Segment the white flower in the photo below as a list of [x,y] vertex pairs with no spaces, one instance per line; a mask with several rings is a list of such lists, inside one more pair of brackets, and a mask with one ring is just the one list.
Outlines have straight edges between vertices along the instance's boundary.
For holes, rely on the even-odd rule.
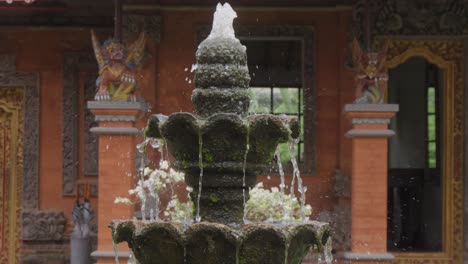
[[164,160],[163,159],[160,163],[160,169],[167,170],[169,168],[169,164],[168,161]]
[[114,203],[117,204],[127,204],[131,205],[132,203],[128,198],[122,197],[115,197]]
[[145,167],[143,172],[144,176],[147,176],[153,172],[153,170],[148,167]]

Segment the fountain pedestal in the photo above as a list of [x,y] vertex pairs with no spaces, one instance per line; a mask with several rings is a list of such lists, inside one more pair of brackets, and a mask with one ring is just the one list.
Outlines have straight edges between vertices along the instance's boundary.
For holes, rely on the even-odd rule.
[[393,256],[387,252],[387,182],[388,166],[387,162],[388,150],[388,138],[396,134],[387,128],[390,120],[398,110],[398,105],[392,104],[347,104],[344,110],[347,116],[352,122],[352,129],[345,134],[352,139],[352,172],[351,195],[351,252],[343,253],[343,258],[354,263],[379,263],[392,260]]
[[[115,263],[112,239],[112,234],[108,232],[108,227],[110,222],[115,219],[132,219],[134,211],[132,206],[115,206],[114,201],[115,197],[119,196],[123,197],[128,195],[128,190],[132,188],[134,184],[134,178],[132,177],[135,172],[135,149],[136,142],[135,137],[141,132],[135,127],[135,123],[145,112],[145,104],[138,102],[112,101],[89,101],[88,107],[94,115],[98,126],[91,128],[90,131],[99,135],[99,170],[98,191],[99,195],[98,204],[98,236],[97,251],[93,252],[92,256],[96,258],[98,263]],[[119,256],[127,258],[130,252],[126,245],[119,245]]]

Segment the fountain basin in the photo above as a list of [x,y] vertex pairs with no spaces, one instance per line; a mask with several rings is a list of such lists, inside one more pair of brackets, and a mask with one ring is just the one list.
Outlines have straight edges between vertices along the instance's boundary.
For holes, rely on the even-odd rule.
[[187,225],[176,223],[134,220],[127,221],[113,221],[111,225],[113,232],[113,238],[115,243],[127,242],[140,264],[203,264],[257,264],[261,263],[276,264],[299,264],[312,246],[318,250],[322,250],[330,237],[330,229],[328,224],[314,221],[285,223],[281,224],[244,224],[240,229],[217,223],[204,222]]
[[[199,196],[199,213],[203,221],[225,223],[243,223],[244,200],[248,200],[249,189],[256,184],[257,175],[261,174],[271,163],[276,149],[279,143],[287,142],[299,136],[299,126],[297,117],[281,116],[266,114],[249,116],[244,118],[234,113],[216,113],[204,119],[189,113],[180,112],[167,116],[157,114],[150,117],[145,133],[146,138],[162,138],[176,161],[174,166],[185,173],[185,183],[195,191],[191,193],[192,201],[197,201]],[[203,191],[199,194],[199,183],[203,185]],[[204,178],[199,180],[202,173]]]

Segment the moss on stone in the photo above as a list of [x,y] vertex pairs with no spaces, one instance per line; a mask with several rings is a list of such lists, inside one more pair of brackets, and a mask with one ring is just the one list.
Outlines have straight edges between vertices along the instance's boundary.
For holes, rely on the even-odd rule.
[[218,197],[214,194],[213,193],[209,195],[209,198],[212,203],[217,203],[218,201]]

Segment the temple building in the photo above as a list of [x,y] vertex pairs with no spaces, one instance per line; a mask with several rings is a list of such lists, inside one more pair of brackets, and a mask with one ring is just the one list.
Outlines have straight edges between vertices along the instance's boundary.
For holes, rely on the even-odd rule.
[[[306,203],[313,207],[311,219],[331,223],[334,259],[338,263],[468,263],[468,149],[466,145],[468,118],[468,0],[249,0],[231,0],[230,4],[237,13],[234,23],[235,35],[247,49],[251,99],[249,113],[267,113],[297,117],[302,133],[291,154],[286,144],[279,147],[288,185],[294,174],[289,155],[295,155],[306,191]],[[192,92],[195,88],[193,68],[197,47],[209,34],[217,0],[60,0],[10,1],[0,0],[0,263],[70,263],[75,247],[71,243],[78,216],[73,212],[77,201],[89,200],[92,215],[88,233],[94,263],[115,263],[111,230],[107,227],[111,220],[139,217],[139,208],[114,204],[115,197],[128,195],[127,191],[135,185],[140,162],[146,162],[135,146],[144,140],[142,131],[151,115],[193,111]],[[258,178],[268,187],[280,185],[279,172],[274,169]],[[125,70],[108,66],[105,58],[128,57]],[[128,87],[101,87],[117,79],[130,83]],[[125,264],[129,247],[119,244],[120,261]],[[109,40],[114,37],[125,47],[123,52]],[[313,253],[302,263],[317,263]]]

